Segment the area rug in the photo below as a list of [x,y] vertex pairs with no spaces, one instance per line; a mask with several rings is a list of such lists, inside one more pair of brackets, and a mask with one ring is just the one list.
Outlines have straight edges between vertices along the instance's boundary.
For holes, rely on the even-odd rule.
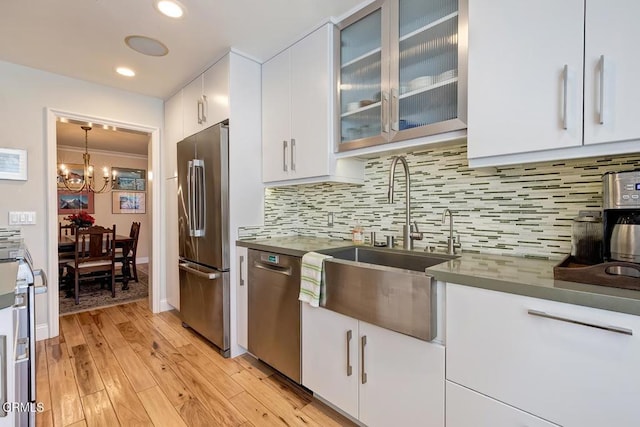
[[121,289],[122,283],[116,283],[116,297],[112,298],[110,290],[106,288],[101,290],[99,283],[93,283],[89,282],[81,284],[80,291],[80,301],[77,306],[73,297],[66,297],[66,291],[59,291],[59,311],[60,315],[71,314],[103,307],[110,306],[147,298],[148,294],[148,276],[146,270],[139,265],[138,270],[139,283],[132,281],[129,282],[129,289],[124,291]]

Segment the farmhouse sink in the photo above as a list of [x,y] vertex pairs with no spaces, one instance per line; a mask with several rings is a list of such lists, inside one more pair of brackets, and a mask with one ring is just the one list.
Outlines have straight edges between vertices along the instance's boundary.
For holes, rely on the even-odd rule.
[[442,254],[421,253],[417,252],[384,248],[357,247],[352,247],[332,250],[324,252],[338,259],[354,261],[394,268],[416,271],[424,273],[426,268],[457,258],[457,256]]
[[436,288],[434,279],[425,273],[425,269],[457,257],[445,255],[435,255],[389,249],[382,249],[366,247],[351,247],[323,252],[334,257],[325,261],[325,287],[323,297],[320,303],[322,307],[388,329],[428,341],[434,340],[436,333]]

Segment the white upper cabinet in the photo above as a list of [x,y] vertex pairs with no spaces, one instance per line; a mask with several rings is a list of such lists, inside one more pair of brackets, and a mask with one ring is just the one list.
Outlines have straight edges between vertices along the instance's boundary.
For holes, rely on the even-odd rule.
[[640,57],[637,53],[637,45],[640,38],[640,27],[637,22],[637,18],[640,14],[640,3],[636,0],[617,0],[614,4],[605,0],[588,0],[586,4],[585,61],[585,102],[584,125],[584,144],[593,144],[636,139],[640,138],[640,123],[637,104],[640,97],[640,84],[638,80],[640,73]]
[[557,148],[578,146],[582,144],[582,89],[584,14],[584,0],[543,0],[532,2],[521,0],[469,0],[469,31],[468,134],[468,158],[474,158]]
[[363,165],[361,161],[349,160],[336,160],[333,155],[332,93],[333,83],[333,44],[335,28],[332,24],[326,24],[262,65],[263,100],[263,181],[271,185],[327,181],[363,183]]
[[637,76],[640,69],[640,58],[633,54],[640,32],[633,19],[640,13],[640,3],[632,0],[623,0],[614,4],[601,0],[544,0],[533,2],[521,0],[469,0],[468,158],[470,166],[491,166],[637,152],[637,141],[640,137],[640,121],[636,119],[635,107],[640,91]]
[[339,78],[339,112],[338,117],[340,136],[338,150],[344,151],[439,134],[466,128],[466,0],[388,0],[376,2],[340,23]]
[[204,129],[229,118],[229,55],[226,55],[183,89],[183,113],[184,133],[183,138],[190,136]]

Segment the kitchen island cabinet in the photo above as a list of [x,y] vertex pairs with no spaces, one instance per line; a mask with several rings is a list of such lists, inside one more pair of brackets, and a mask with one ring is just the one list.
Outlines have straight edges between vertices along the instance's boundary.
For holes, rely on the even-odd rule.
[[427,342],[379,327],[332,311],[303,304],[302,311],[302,383],[316,394],[368,426],[413,425],[444,426],[444,346]]
[[336,159],[333,153],[333,96],[333,44],[335,29],[334,24],[326,24],[263,64],[262,68],[263,154],[263,181],[271,186],[328,181],[362,184],[364,171],[363,161],[355,159]]
[[640,135],[640,124],[634,112],[640,89],[637,79],[640,62],[637,55],[632,54],[640,34],[635,18],[640,12],[640,4],[632,0],[617,1],[616,8],[604,0],[569,0],[565,1],[543,0],[534,3],[508,0],[469,1],[468,157],[470,166],[495,166],[574,158],[637,152]]
[[[623,427],[636,426],[640,417],[640,369],[637,364],[640,359],[640,317],[636,316],[466,286],[447,284],[446,335],[447,354],[446,359],[448,380],[538,417],[563,426],[597,427],[607,425]],[[447,411],[466,410],[463,408],[447,407]]]

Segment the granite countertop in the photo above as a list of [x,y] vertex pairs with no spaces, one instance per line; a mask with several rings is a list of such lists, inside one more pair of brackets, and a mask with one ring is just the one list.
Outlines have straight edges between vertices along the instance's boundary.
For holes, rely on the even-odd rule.
[[[554,280],[553,275],[553,267],[558,264],[559,260],[544,260],[528,258],[469,253],[462,253],[460,257],[429,268],[425,271],[440,281],[533,297],[636,315],[640,315],[640,291]],[[296,256],[301,256],[310,251],[320,251],[353,246],[352,241],[296,236],[252,240],[237,240],[238,246]]]
[[18,261],[8,261],[6,262],[0,262],[0,309],[4,309],[13,305],[15,301],[16,277],[17,279]]

